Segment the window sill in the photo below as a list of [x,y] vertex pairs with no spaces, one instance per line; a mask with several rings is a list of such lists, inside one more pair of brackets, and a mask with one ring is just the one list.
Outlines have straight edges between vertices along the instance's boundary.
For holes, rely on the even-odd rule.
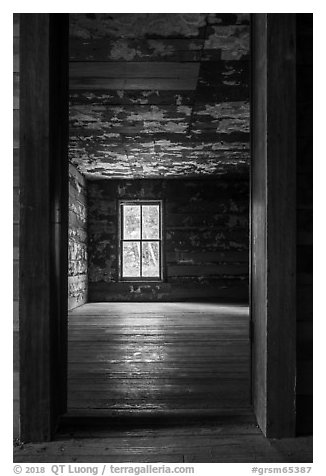
[[134,279],[127,278],[123,279],[119,279],[119,283],[131,283],[139,285],[149,283],[162,283],[163,281],[163,279],[153,279],[153,278],[138,280],[140,279]]

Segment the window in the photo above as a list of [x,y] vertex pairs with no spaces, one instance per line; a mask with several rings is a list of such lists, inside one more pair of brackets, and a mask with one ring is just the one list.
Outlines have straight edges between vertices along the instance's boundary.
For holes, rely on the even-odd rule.
[[122,280],[162,280],[161,262],[162,246],[161,234],[161,201],[155,201],[129,202],[120,202],[121,233],[120,248],[120,276]]

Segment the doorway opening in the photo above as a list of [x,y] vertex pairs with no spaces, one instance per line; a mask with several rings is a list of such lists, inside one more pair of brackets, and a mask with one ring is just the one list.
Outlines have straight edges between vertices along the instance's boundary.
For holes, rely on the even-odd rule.
[[[65,231],[67,211],[65,196],[68,174],[61,172],[68,166],[60,160],[66,156],[67,128],[63,126],[68,102],[66,84],[68,32],[66,15],[24,14],[21,21],[20,116],[21,133],[20,166],[20,276],[19,315],[20,371],[19,380],[20,396],[21,436],[26,441],[45,441],[53,436],[58,416],[65,412],[66,402],[66,313],[61,312],[68,302],[62,299],[68,286],[61,287],[67,278]],[[296,367],[295,356],[295,243],[295,181],[293,177],[295,162],[295,125],[292,119],[295,106],[296,55],[295,51],[296,15],[254,14],[253,25],[254,118],[252,186],[251,226],[255,225],[256,239],[251,242],[252,258],[252,270],[256,273],[251,283],[251,293],[256,307],[252,308],[254,337],[253,342],[253,385],[255,413],[262,431],[269,436],[293,435],[295,426]],[[99,266],[93,277],[104,277],[104,286],[100,284],[101,279],[85,280],[89,287],[89,296],[102,296],[118,290],[115,280],[105,280],[110,267]],[[119,162],[101,162],[109,165],[110,173],[119,170],[120,178],[126,179],[125,170]],[[92,168],[91,146],[85,163],[90,165],[90,176],[99,171],[96,165]],[[179,264],[183,264],[184,255],[182,250],[174,250]],[[280,68],[287,72],[282,83],[273,80],[278,77]],[[103,193],[91,181],[87,180],[95,195]],[[134,296],[139,297],[142,291],[137,286],[129,289]],[[71,81],[82,89],[87,79],[81,78],[80,82]],[[77,287],[72,298],[85,296],[84,291],[79,292]],[[268,48],[276,38],[281,48]],[[230,77],[224,83],[229,86],[236,85]],[[267,306],[266,291],[269,296],[273,307]],[[284,167],[280,170],[278,158],[282,157]],[[120,88],[118,95],[112,94],[113,101],[122,95]],[[197,297],[195,287],[191,287],[191,295]],[[36,70],[41,82],[30,73]],[[183,159],[182,170],[189,169]],[[181,104],[177,93],[175,105]],[[123,191],[124,182],[116,185]],[[286,234],[279,234],[278,230],[286,230]],[[204,80],[201,84],[205,88],[208,83]],[[230,69],[225,76],[233,76]],[[281,104],[282,108],[275,108],[274,104]],[[267,221],[274,226],[267,229]],[[133,178],[139,169],[135,166]],[[92,93],[84,98],[94,98]],[[126,162],[134,167],[133,161]]]
[[251,402],[249,311],[249,221],[250,113],[249,95],[250,17],[244,14],[70,14],[69,157],[70,182],[69,203],[69,239],[68,415],[110,415],[137,412],[162,413],[235,414],[250,412]]

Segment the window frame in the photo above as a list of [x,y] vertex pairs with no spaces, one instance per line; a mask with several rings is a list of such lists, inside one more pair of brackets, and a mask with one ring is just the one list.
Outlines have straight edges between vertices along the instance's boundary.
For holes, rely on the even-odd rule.
[[[130,199],[118,200],[118,213],[119,219],[118,234],[119,232],[118,241],[119,271],[118,276],[120,282],[161,282],[164,280],[163,267],[163,200]],[[140,242],[140,256],[142,256],[142,242],[159,242],[159,276],[149,277],[144,277],[140,276],[134,277],[123,276],[123,242]],[[159,205],[159,239],[142,239],[142,209],[140,210],[141,222],[140,239],[123,239],[123,205],[136,205],[141,207],[143,205]],[[140,269],[142,272],[142,260],[140,260]]]

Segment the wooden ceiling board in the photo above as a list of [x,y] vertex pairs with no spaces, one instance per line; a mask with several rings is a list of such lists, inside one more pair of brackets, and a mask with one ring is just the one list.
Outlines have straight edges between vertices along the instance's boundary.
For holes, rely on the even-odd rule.
[[249,140],[250,136],[248,132],[242,132],[238,131],[227,133],[206,132],[201,135],[196,134],[182,135],[174,133],[134,134],[123,134],[107,133],[95,130],[94,136],[91,131],[86,132],[83,128],[75,128],[70,130],[70,146],[86,147],[95,153],[97,149],[106,150],[108,154],[117,151],[122,154],[129,150],[139,155],[148,150],[154,150],[158,152],[171,151],[181,148],[187,153],[196,150],[200,150],[204,151],[211,150],[249,150]]
[[84,131],[86,135],[93,134],[93,135],[104,133],[112,135],[107,137],[115,138],[117,134],[150,134],[162,132],[188,135],[192,133],[197,135],[202,133],[211,131],[228,133],[236,131],[249,132],[249,102],[227,102],[213,105],[207,104],[195,107],[187,106],[168,106],[144,105],[132,106],[80,105],[70,107],[70,126],[72,130],[77,129]]
[[186,91],[182,90],[176,90],[172,91],[168,90],[104,90],[70,90],[69,101],[71,106],[86,105],[110,105],[114,106],[121,105],[176,105],[193,105],[195,95],[195,91],[190,90]]
[[70,38],[70,61],[79,61],[114,62],[119,61],[132,62],[182,62],[214,61],[223,60],[241,60],[248,59],[250,30],[248,25],[219,25],[211,25],[206,32],[206,38],[194,38],[190,41],[186,39],[166,38],[162,37],[151,39],[123,38],[119,39],[103,38],[93,38],[89,39],[79,38]]
[[168,39],[164,38],[150,39],[124,39],[114,40],[109,38],[91,39],[71,38],[70,43],[70,61],[105,61],[110,62],[119,61],[150,62],[166,61],[173,62],[196,62],[200,61],[205,40],[203,39],[193,39],[190,43],[188,39]]
[[70,90],[85,90],[89,91],[93,89],[96,90],[133,90],[140,91],[146,89],[146,90],[177,91],[181,90],[186,91],[194,91],[196,87],[197,81],[197,77],[177,78],[108,78],[86,77],[84,78],[71,78],[69,84]]
[[184,157],[205,155],[210,156],[226,151],[245,152],[249,152],[248,138],[249,134],[245,133],[234,132],[232,141],[230,141],[229,134],[220,134],[215,136],[213,142],[195,140],[195,136],[187,141],[175,135],[168,136],[162,133],[160,138],[156,135],[155,141],[150,136],[146,135],[132,136],[124,136],[117,139],[110,137],[110,134],[96,135],[96,141],[89,136],[82,136],[72,133],[71,138],[71,151],[75,148],[88,150],[95,156],[97,150],[103,152],[108,156],[117,154],[128,156],[134,155],[135,157],[145,153],[157,154],[161,156],[176,153],[186,156]]
[[70,15],[70,34],[72,38],[90,39],[107,38],[155,38],[159,37],[170,38],[204,38],[206,35],[206,31],[207,26],[216,25],[249,25],[249,14],[241,13],[220,14],[216,13],[94,13],[86,14],[74,13]]
[[179,14],[157,13],[98,13],[94,14],[70,14],[70,28],[71,36],[85,39],[90,38],[94,39],[99,38],[153,38],[160,37],[185,38],[202,37],[204,34],[204,28],[207,23],[207,14],[195,13],[183,13]]
[[70,82],[70,89],[93,89],[140,90],[144,89],[173,90],[193,90],[196,88],[200,63],[176,63],[148,62],[144,63],[130,62],[71,62],[69,70]]
[[182,63],[168,62],[163,63],[161,62],[120,62],[70,62],[69,72],[70,78],[87,78],[85,77],[109,78],[185,78],[189,76],[197,77],[199,70],[199,63],[186,62]]
[[88,179],[107,178],[127,178],[195,176],[241,172],[247,173],[250,159],[249,136],[250,113],[249,96],[249,15],[243,14],[72,14],[71,20],[70,69],[70,132],[69,159]]
[[72,158],[71,163],[77,166],[81,173],[88,179],[111,178],[162,178],[189,177],[219,175],[231,173],[240,173],[248,174],[248,157],[236,155],[226,156],[224,153],[221,159],[215,156],[211,158],[198,159],[194,160],[189,159],[185,161],[183,157],[179,157],[174,154],[161,158],[150,154],[144,155],[141,163],[132,157],[127,159],[119,156],[108,158],[104,156],[102,157],[97,155],[95,159],[87,154],[83,155],[83,149],[78,152],[83,159],[76,161]]

